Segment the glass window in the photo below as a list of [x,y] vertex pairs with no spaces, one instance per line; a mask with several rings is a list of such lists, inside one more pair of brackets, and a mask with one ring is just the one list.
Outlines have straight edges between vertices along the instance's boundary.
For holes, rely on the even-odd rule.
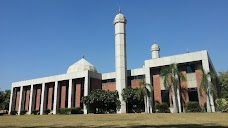
[[167,90],[162,90],[161,92],[162,98],[162,102],[169,104],[169,91]]
[[197,101],[198,103],[198,95],[197,88],[189,88],[188,92],[189,96],[189,101]]
[[193,64],[188,65],[186,67],[186,71],[187,73],[191,73],[195,72],[195,65]]

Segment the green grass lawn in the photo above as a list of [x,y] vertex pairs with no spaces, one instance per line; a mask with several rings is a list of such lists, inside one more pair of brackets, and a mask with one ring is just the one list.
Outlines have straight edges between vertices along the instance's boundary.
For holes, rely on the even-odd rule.
[[99,114],[77,115],[42,115],[44,116],[36,115],[10,116],[0,116],[0,127],[34,127],[32,128],[41,127],[66,127],[70,128],[79,127],[129,127],[133,128],[142,127],[180,127],[218,127],[223,128],[228,127],[228,113],[194,113],[172,114],[160,114],[154,113],[156,114],[105,114],[101,115]]

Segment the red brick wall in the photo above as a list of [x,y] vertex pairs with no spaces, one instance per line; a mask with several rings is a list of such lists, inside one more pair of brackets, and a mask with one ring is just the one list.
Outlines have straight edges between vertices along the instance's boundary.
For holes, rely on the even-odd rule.
[[41,96],[41,85],[36,85],[37,88],[35,89],[37,90],[36,97],[36,105],[35,110],[39,110],[40,106],[40,102],[41,98],[40,100]]
[[200,69],[196,69],[198,70],[195,70],[197,82],[197,86],[198,96],[199,102],[201,106],[204,106],[206,102],[206,96],[205,91],[202,91],[202,96],[200,93],[200,85],[202,78],[202,71]]
[[116,89],[116,83],[115,82],[112,82],[108,83],[102,83],[102,90],[106,90],[115,91]]
[[54,83],[50,83],[48,86],[48,95],[47,108],[48,109],[52,110],[52,102],[53,98],[52,100],[53,92]]
[[18,89],[16,89],[16,99],[15,110],[18,111],[19,105],[20,94],[20,90]]
[[133,88],[137,88],[138,87],[139,89],[140,85],[140,81],[142,80],[138,79],[133,79],[135,80],[131,80],[131,87]]
[[154,100],[161,103],[162,101],[161,96],[161,92],[160,79],[160,75],[158,70],[155,70],[151,73],[153,73],[152,77],[153,81],[154,93]]
[[186,80],[186,81],[182,81],[184,80],[180,81],[181,93],[182,98],[185,104],[188,102],[189,102],[189,98],[188,91],[187,79],[186,66],[181,66],[179,67],[181,71],[181,72],[185,78]]
[[61,101],[60,108],[65,108],[66,92],[66,85],[62,85],[61,88]]
[[76,88],[75,93],[76,91],[75,98],[76,100],[75,105],[76,107],[80,107],[81,93],[81,83],[76,83],[75,87],[76,86],[75,90]]
[[90,81],[90,91],[97,89],[102,89],[101,85],[102,87],[102,81],[98,79],[94,78],[91,78]]
[[25,104],[25,110],[29,111],[27,110],[29,110],[29,105],[30,95],[30,91],[29,87],[26,87],[26,91]]

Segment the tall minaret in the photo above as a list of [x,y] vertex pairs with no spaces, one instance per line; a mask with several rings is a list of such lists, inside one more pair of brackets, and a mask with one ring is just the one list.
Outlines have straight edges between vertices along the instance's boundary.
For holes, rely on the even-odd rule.
[[114,23],[113,21],[115,28],[115,59],[116,77],[116,90],[117,90],[119,94],[119,98],[121,102],[121,107],[119,111],[116,113],[126,113],[126,102],[123,101],[121,94],[122,94],[122,90],[126,87],[127,83],[127,72],[126,55],[126,33],[125,26],[127,22],[126,18],[125,17],[121,12],[119,9],[119,13],[115,16]]
[[151,47],[152,59],[155,59],[160,57],[160,49],[157,43],[154,41],[154,43]]

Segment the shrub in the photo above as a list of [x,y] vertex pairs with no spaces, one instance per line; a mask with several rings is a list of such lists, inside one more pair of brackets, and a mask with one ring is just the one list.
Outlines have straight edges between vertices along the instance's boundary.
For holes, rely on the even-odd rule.
[[167,103],[156,103],[155,107],[156,111],[156,113],[170,113],[169,107]]
[[46,114],[48,114],[52,111],[50,109],[46,109],[44,112]]
[[188,102],[186,105],[186,112],[202,112],[202,108],[200,106],[198,102]]
[[39,111],[38,110],[34,110],[33,109],[32,114],[37,115],[39,114]]
[[59,113],[57,114],[70,114],[71,112],[71,108],[59,108],[57,112]]
[[27,112],[27,110],[22,110],[21,112],[20,110],[20,115],[25,115]]
[[79,107],[75,107],[77,108],[71,108],[71,114],[83,114],[83,112],[81,108]]
[[10,114],[12,115],[16,115],[17,113],[17,111],[11,111]]
[[216,99],[216,102],[218,110],[222,111],[223,112],[228,112],[228,99],[222,98],[220,99]]
[[100,90],[92,90],[88,96],[83,96],[81,102],[85,104],[89,109],[89,113],[108,113],[110,111],[114,110],[116,111],[120,109],[120,102],[119,98],[118,91]]

